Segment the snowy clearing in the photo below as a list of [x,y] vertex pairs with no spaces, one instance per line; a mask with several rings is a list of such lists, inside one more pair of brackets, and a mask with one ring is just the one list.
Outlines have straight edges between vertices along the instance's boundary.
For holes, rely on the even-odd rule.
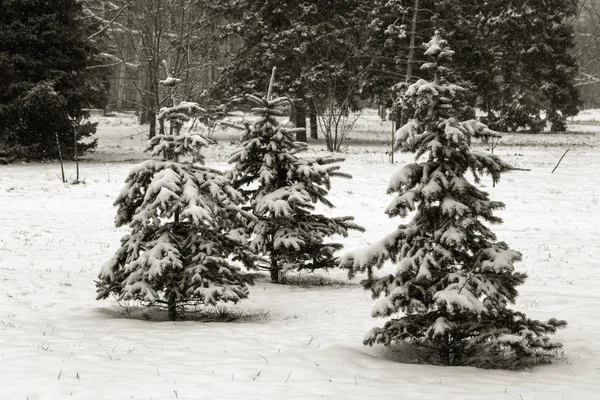
[[[115,229],[113,201],[134,161],[146,157],[135,152],[145,144],[143,129],[127,118],[103,119],[99,134],[101,148],[80,166],[85,184],[63,185],[57,175],[60,169],[58,163],[0,166],[0,205],[3,227],[0,233],[0,282],[3,300],[0,304],[0,399],[207,399],[392,399],[592,399],[600,397],[600,268],[600,239],[597,234],[600,209],[600,126],[575,135],[508,135],[494,151],[513,164],[532,171],[508,174],[495,189],[487,180],[484,184],[494,200],[505,201],[504,224],[493,228],[500,238],[524,254],[524,261],[516,266],[530,275],[515,306],[537,319],[564,318],[570,325],[555,337],[564,344],[564,356],[554,364],[520,372],[415,365],[409,352],[361,345],[365,331],[384,322],[370,317],[375,302],[357,284],[361,277],[348,283],[343,271],[330,271],[324,279],[342,282],[323,286],[273,285],[265,277],[250,288],[250,298],[233,308],[255,317],[231,322],[149,322],[133,309],[131,318],[112,301],[96,301],[94,281],[101,265],[111,257],[126,229]],[[342,169],[354,175],[354,180],[334,180],[330,198],[337,208],[324,211],[333,215],[353,215],[368,231],[354,232],[342,242],[351,250],[384,237],[401,221],[389,219],[382,213],[393,197],[384,194],[389,179],[411,156],[395,154],[398,164],[390,165],[385,146],[374,144],[365,149],[350,144]],[[227,169],[225,161],[233,148],[230,133],[206,153],[208,165]],[[388,123],[365,119],[357,127],[365,133],[354,140],[369,141],[368,135],[389,133]],[[570,150],[554,174],[549,173],[568,146]],[[323,143],[312,144],[310,152],[323,152]],[[67,174],[74,177],[74,165],[66,165]]]

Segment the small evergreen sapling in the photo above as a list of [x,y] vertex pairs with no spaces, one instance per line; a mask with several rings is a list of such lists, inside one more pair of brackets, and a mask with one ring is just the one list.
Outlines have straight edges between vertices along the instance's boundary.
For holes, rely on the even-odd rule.
[[[246,225],[254,217],[237,206],[244,199],[239,192],[232,188],[230,181],[219,171],[203,166],[203,159],[198,156],[201,147],[209,145],[211,141],[197,134],[178,134],[183,121],[190,117],[186,113],[202,111],[196,103],[182,102],[177,105],[161,109],[160,116],[175,125],[172,131],[178,135],[157,135],[149,141],[148,147],[154,155],[166,155],[170,160],[148,160],[136,166],[130,171],[124,187],[115,201],[118,211],[115,221],[117,227],[128,225],[131,231],[121,239],[121,245],[114,256],[101,268],[97,283],[97,299],[103,299],[114,293],[120,300],[137,300],[145,304],[153,304],[166,307],[171,321],[180,317],[182,307],[189,304],[214,305],[219,302],[238,302],[248,296],[247,286],[252,280],[230,261],[238,259],[246,263],[252,263],[251,253],[235,233],[235,229]],[[196,163],[179,159],[192,153],[196,155]]]
[[333,253],[342,248],[342,244],[325,242],[326,238],[335,234],[346,236],[350,229],[365,230],[353,222],[353,216],[331,218],[312,212],[318,202],[330,207],[334,206],[326,197],[330,188],[330,178],[335,177],[352,178],[349,174],[341,172],[338,163],[344,159],[331,157],[317,158],[301,158],[296,155],[306,149],[306,144],[293,141],[293,136],[297,128],[288,129],[281,126],[275,117],[283,115],[279,107],[288,102],[287,98],[271,98],[275,68],[273,74],[267,96],[262,99],[248,94],[246,98],[257,106],[252,110],[261,116],[252,127],[246,126],[241,148],[233,153],[229,162],[235,165],[228,174],[234,185],[245,195],[256,218],[248,226],[249,245],[255,253],[267,257],[272,282],[279,283],[281,274],[289,270],[312,270],[336,267],[338,260]]
[[[497,224],[503,222],[492,213],[505,206],[502,202],[490,200],[489,195],[467,180],[466,175],[470,172],[478,184],[482,174],[490,174],[494,182],[501,174],[515,169],[493,154],[470,150],[470,137],[498,135],[476,120],[460,122],[453,118],[455,93],[463,89],[449,82],[451,72],[448,66],[454,53],[436,31],[425,53],[432,60],[421,67],[431,73],[432,81],[419,80],[406,90],[403,107],[413,117],[396,132],[397,148],[404,152],[416,153],[417,160],[423,156],[424,161],[408,164],[390,178],[388,193],[398,193],[385,212],[391,217],[404,217],[414,211],[413,219],[407,224],[402,224],[388,236],[364,249],[348,253],[341,259],[341,266],[349,268],[351,277],[358,272],[367,271],[367,279],[362,283],[378,300],[372,312],[373,317],[387,317],[401,313],[366,334],[364,343],[389,345],[407,341],[420,350],[425,361],[450,365],[470,365],[495,368],[516,368],[550,361],[561,344],[551,341],[547,335],[566,325],[564,321],[554,319],[544,322],[530,319],[524,314],[507,307],[518,297],[516,287],[525,282],[526,274],[515,271],[514,265],[523,256],[503,242],[497,241],[496,236],[484,223]],[[389,259],[397,265],[395,274],[379,277],[372,271]]]

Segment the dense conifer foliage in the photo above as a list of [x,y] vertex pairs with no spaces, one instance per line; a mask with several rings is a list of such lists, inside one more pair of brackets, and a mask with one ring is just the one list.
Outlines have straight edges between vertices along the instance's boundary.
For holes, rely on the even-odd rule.
[[95,132],[95,125],[82,120],[85,114],[83,108],[103,102],[102,88],[92,84],[86,71],[90,57],[97,52],[92,43],[87,40],[81,21],[81,3],[74,0],[63,0],[49,1],[31,0],[19,1],[9,0],[0,3],[0,98],[0,146],[12,158],[40,159],[57,157],[61,146],[63,156],[73,157],[76,147],[79,154],[95,147],[96,142],[89,137]]
[[[426,362],[454,365],[471,365],[494,368],[516,368],[549,361],[561,346],[547,336],[567,323],[554,319],[544,322],[530,319],[525,314],[510,307],[517,298],[517,287],[525,282],[526,275],[514,268],[523,255],[499,240],[486,224],[498,224],[503,221],[493,213],[505,206],[502,202],[491,200],[488,194],[478,187],[482,174],[489,174],[495,182],[505,173],[516,169],[492,154],[471,150],[470,143],[472,138],[498,135],[476,120],[462,121],[453,118],[455,94],[463,89],[452,83],[450,64],[455,54],[437,33],[427,45],[424,55],[432,60],[422,65],[433,77],[432,81],[420,80],[408,87],[402,105],[411,118],[396,133],[397,148],[404,152],[415,153],[417,161],[405,166],[391,177],[387,192],[397,194],[385,211],[389,217],[406,217],[412,212],[412,219],[381,240],[364,249],[348,253],[342,258],[341,265],[349,269],[351,276],[364,271],[368,274],[363,284],[378,300],[372,312],[373,317],[392,317],[381,327],[374,328],[365,335],[364,343],[391,345],[401,342],[412,343]],[[375,276],[374,268],[380,268],[387,259],[397,264],[395,273],[384,276]],[[467,178],[472,173],[474,183]]]

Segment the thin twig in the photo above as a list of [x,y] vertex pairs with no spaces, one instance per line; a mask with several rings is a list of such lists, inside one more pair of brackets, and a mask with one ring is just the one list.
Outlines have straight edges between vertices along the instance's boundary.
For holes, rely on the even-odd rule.
[[261,355],[257,355],[260,357],[268,364],[269,364],[268,360],[263,356]]
[[563,154],[554,168],[551,173],[554,173],[555,171],[558,167],[565,156],[570,149],[571,148],[567,148],[567,149]]
[[271,100],[272,91],[275,78],[276,69],[278,68],[274,67],[272,69],[272,73],[269,85],[266,99],[269,101]]

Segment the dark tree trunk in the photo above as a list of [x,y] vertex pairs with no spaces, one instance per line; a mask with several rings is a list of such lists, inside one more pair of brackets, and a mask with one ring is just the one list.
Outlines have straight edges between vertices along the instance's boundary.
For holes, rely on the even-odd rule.
[[316,106],[314,103],[313,99],[309,99],[308,102],[309,117],[310,127],[310,135],[311,139],[318,139],[318,128],[317,113]]
[[306,128],[302,131],[299,131],[296,136],[296,140],[299,142],[307,142],[306,127],[306,104],[303,99],[299,99],[295,101],[296,117],[294,122],[297,128]]
[[147,118],[149,122],[149,133],[148,137],[149,139],[153,138],[156,134],[156,112],[153,110],[147,110]]
[[290,111],[289,120],[293,122],[295,125],[297,118],[297,114],[296,103],[297,102],[294,101],[290,102]]
[[138,124],[141,125],[148,123],[148,118],[147,111],[146,109],[142,107],[138,107]]
[[280,269],[278,265],[276,256],[272,255],[271,254],[270,267],[270,272],[271,282],[274,283],[280,283]]
[[169,292],[167,301],[168,311],[168,316],[171,321],[174,321],[178,319],[177,305],[176,298],[176,293],[174,289],[173,289]]
[[[415,44],[417,32],[417,26],[419,19],[419,0],[414,0],[413,14],[412,18],[411,27],[409,50],[407,63],[406,82],[407,85],[410,85],[413,74],[413,65],[415,57]],[[396,126],[401,127],[408,122],[408,115],[402,112],[402,110],[398,110],[396,114]]]
[[147,117],[150,125],[149,128],[149,138],[156,136],[156,114],[159,107],[159,71],[160,65],[159,60],[154,56],[150,61],[148,67],[148,79],[147,83],[148,87],[148,100],[146,103],[148,108],[147,113]]

